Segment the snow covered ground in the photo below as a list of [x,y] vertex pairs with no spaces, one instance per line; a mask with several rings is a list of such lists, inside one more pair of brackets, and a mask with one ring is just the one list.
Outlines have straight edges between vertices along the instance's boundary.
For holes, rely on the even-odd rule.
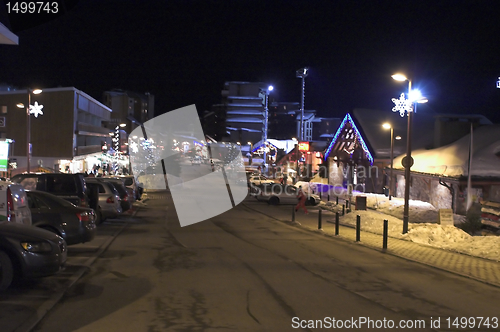
[[[389,236],[448,250],[496,261],[500,261],[500,236],[472,236],[455,226],[442,226],[438,224],[438,210],[428,203],[420,201],[410,200],[409,209],[409,230],[407,234],[402,235],[404,199],[395,197],[390,200],[385,195],[361,193],[354,192],[353,196],[362,195],[367,197],[367,210],[357,210],[342,217],[341,222],[345,224],[356,225],[356,216],[360,214],[361,230],[382,234],[383,230],[383,220],[387,218]],[[326,209],[335,211],[335,201],[331,202],[322,202],[321,206]],[[454,214],[455,225],[460,224],[466,218]],[[305,182],[296,185],[302,185],[304,189],[309,189]]]

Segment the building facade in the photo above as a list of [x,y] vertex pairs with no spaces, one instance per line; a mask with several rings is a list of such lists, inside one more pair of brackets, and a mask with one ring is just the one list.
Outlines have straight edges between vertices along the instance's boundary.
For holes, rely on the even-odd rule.
[[[26,171],[28,165],[27,158],[28,146],[27,141],[29,136],[31,144],[30,171],[34,171],[41,167],[54,171],[77,173],[91,170],[94,165],[100,165],[107,162],[103,156],[103,147],[111,143],[110,130],[104,127],[103,123],[110,120],[112,110],[85,93],[73,87],[43,89],[41,94],[32,94],[28,95],[28,90],[0,91],[0,138],[12,140],[9,153],[10,175]],[[37,105],[39,111],[27,116],[26,106],[29,100],[32,106]],[[23,103],[22,108],[17,105]]]

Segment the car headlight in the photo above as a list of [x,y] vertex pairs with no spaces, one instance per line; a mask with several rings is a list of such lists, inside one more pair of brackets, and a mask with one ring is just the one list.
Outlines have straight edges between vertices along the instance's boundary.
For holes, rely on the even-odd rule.
[[27,251],[29,252],[38,253],[51,252],[52,250],[52,246],[47,242],[21,242],[21,246]]

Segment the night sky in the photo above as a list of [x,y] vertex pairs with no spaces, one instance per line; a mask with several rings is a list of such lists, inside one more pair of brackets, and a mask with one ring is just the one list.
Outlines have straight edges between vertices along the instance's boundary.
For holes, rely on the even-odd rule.
[[221,101],[220,93],[225,81],[260,81],[275,85],[271,100],[300,102],[301,82],[294,74],[297,69],[308,65],[310,73],[306,80],[305,108],[316,110],[321,117],[343,117],[351,108],[370,108],[391,111],[393,104],[391,100],[407,89],[407,84],[394,81],[390,76],[399,70],[412,78],[412,83],[429,99],[429,103],[419,107],[419,112],[442,113],[483,114],[495,122],[500,122],[500,89],[495,88],[500,71],[500,17],[496,1],[354,1],[284,1],[280,0],[254,1],[169,1],[85,0],[67,2],[61,9],[62,15],[44,23],[39,21],[47,18],[37,14],[3,14],[3,23],[19,36],[19,46],[0,45],[0,83],[21,88],[26,86],[46,88],[61,86],[73,86],[100,100],[103,91],[115,88],[154,93],[156,101],[156,114],[193,104],[201,111]]

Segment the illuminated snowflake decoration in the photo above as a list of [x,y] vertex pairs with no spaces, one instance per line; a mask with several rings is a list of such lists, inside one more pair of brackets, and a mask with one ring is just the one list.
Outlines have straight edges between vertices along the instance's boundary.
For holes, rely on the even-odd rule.
[[29,108],[29,113],[35,115],[33,116],[38,117],[38,115],[43,115],[43,110],[42,112],[43,105],[39,105],[38,102],[35,101],[34,105],[30,105]]
[[411,112],[413,111],[412,107],[412,103],[410,100],[406,99],[404,93],[402,93],[399,99],[393,98],[392,97],[392,102],[396,104],[395,105],[392,109],[393,112],[399,112],[401,117],[405,116],[405,112]]
[[138,151],[138,144],[135,142],[131,142],[129,146],[131,151],[134,153],[137,153]]

